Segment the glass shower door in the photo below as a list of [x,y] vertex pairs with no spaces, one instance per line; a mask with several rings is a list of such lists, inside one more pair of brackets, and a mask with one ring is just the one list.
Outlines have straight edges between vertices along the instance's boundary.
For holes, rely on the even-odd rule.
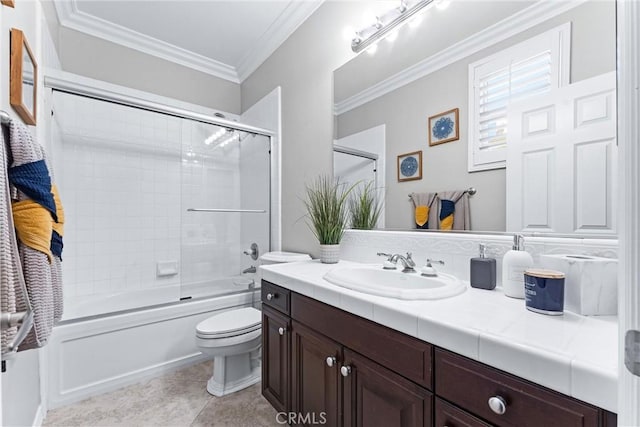
[[182,187],[181,286],[181,298],[195,298],[232,293],[246,290],[254,277],[251,267],[257,267],[257,262],[243,252],[250,252],[251,243],[256,243],[261,252],[268,250],[270,238],[270,137],[184,119],[182,123],[183,138],[181,176]]

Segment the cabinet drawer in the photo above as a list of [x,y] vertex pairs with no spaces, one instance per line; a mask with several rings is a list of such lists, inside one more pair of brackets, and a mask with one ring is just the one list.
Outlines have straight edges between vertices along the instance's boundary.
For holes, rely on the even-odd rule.
[[[537,427],[541,426],[550,427],[598,427],[599,410],[592,406],[520,379],[464,357],[456,355],[441,349],[435,349],[435,386],[436,394],[464,409],[498,426]],[[496,414],[489,406],[489,399],[495,397],[501,398],[506,406],[503,415]]]
[[269,282],[262,280],[261,285],[261,297],[262,303],[274,308],[287,315],[290,313],[290,291],[286,289]]
[[292,292],[291,299],[291,314],[292,318],[325,335],[345,346],[361,354],[365,354],[370,359],[427,388],[432,390],[432,360],[433,348],[430,344],[336,308]]
[[491,427],[491,425],[456,407],[439,398],[435,398],[435,427]]

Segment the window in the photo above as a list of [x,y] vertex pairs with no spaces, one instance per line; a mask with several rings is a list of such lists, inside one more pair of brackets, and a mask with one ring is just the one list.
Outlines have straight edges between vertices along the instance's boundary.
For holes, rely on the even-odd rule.
[[468,168],[470,172],[491,169],[504,168],[508,141],[508,125],[507,120],[509,104],[542,93],[547,93],[569,83],[570,41],[570,22],[469,65],[469,139]]

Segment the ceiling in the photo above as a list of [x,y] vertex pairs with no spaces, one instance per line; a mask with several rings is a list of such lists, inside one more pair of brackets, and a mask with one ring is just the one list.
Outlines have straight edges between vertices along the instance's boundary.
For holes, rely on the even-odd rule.
[[255,0],[251,1],[203,0],[55,0],[55,6],[61,26],[85,33],[177,63],[237,83],[242,82],[287,39],[289,35],[317,9],[324,0]]

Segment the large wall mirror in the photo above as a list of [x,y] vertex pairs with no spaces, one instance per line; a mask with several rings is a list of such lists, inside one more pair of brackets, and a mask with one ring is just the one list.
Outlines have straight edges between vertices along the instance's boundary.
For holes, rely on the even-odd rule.
[[[473,187],[477,192],[468,199],[471,231],[516,231],[581,235],[615,236],[616,130],[615,70],[616,66],[616,11],[614,1],[560,2],[452,0],[447,8],[428,7],[420,13],[420,26],[403,25],[394,41],[380,40],[375,54],[365,51],[334,71],[335,130],[336,144],[343,146],[358,140],[357,150],[374,152],[382,146],[385,161],[384,176],[377,177],[379,183],[384,183],[385,227],[395,229],[415,229],[415,214],[409,195],[463,190]],[[429,118],[458,108],[459,136],[457,140],[429,146]],[[422,180],[398,181],[395,163],[398,155],[422,150]],[[384,129],[381,141],[358,137],[372,129]]]
[[36,116],[37,94],[36,90],[37,74],[37,63],[23,32],[14,28],[11,31],[10,79],[10,103],[24,122],[29,125],[36,125]]

